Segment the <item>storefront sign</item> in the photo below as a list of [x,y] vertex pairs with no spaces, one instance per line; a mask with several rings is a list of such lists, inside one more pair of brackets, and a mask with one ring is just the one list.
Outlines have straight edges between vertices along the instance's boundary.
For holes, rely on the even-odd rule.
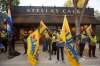
[[[40,6],[42,7],[36,6],[17,6],[19,7],[14,7],[13,11],[14,10],[13,12],[16,14],[33,14],[42,15],[40,14],[49,15],[47,14],[54,15],[52,14],[56,15],[54,14],[61,15],[66,15],[64,14],[70,15],[74,15],[75,11],[74,12],[74,8],[69,8],[71,7],[67,8],[69,7],[44,7]],[[93,15],[94,13],[94,12],[93,8],[86,8],[86,10],[84,14],[87,15]],[[81,9],[77,9],[77,14],[80,14],[81,13]]]

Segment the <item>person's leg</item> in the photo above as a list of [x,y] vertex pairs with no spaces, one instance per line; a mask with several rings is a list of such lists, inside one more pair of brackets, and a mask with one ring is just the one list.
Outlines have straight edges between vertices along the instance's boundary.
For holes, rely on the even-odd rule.
[[46,41],[46,49],[48,52],[48,48],[49,42]]
[[48,51],[48,45],[49,43],[47,39],[45,41],[45,51]]
[[54,52],[54,47],[52,43],[52,56]]
[[85,47],[85,42],[83,45],[82,56],[83,56],[84,49]]
[[7,40],[6,42],[4,38],[2,41],[2,43],[4,47],[4,52],[8,51],[7,50]]
[[27,43],[24,43],[24,47],[25,51],[24,54],[28,53],[27,52]]
[[45,53],[46,49],[46,41],[44,39],[43,44],[43,50]]
[[54,55],[56,55],[57,51],[56,53],[57,50],[55,45],[54,50]]
[[89,57],[91,57],[92,46],[90,44],[89,47]]
[[9,41],[9,42],[8,46],[9,44],[8,49],[9,47],[8,52],[8,57],[9,59],[14,57],[14,53],[15,55],[12,44],[13,42],[14,41]]
[[48,47],[49,45],[49,60],[51,60],[51,53],[52,55],[51,45],[49,43]]
[[7,52],[7,44],[6,46],[3,42],[4,48],[4,52]]
[[9,47],[8,52],[9,56],[12,56],[13,50],[12,45],[12,41],[9,41],[9,45],[8,43]]
[[97,57],[95,55],[96,46],[93,46],[92,51],[92,53],[93,57]]
[[83,52],[84,50],[85,44],[81,44],[80,47],[80,56],[82,57],[83,56]]
[[57,47],[57,59],[59,62],[59,47]]
[[7,52],[7,44],[5,47],[5,51],[3,52]]
[[55,41],[54,49],[54,53],[56,56],[57,46],[56,48],[56,43]]
[[64,61],[64,49],[65,48],[61,47],[61,53],[62,61]]
[[54,54],[56,54],[56,46],[55,42],[53,42],[52,49],[52,54],[56,55]]

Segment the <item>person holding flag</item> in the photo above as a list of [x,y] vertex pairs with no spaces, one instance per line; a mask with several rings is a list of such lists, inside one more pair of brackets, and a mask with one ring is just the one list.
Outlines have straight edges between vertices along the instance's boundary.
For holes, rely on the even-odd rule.
[[27,41],[27,55],[29,60],[32,65],[33,66],[35,66],[38,62],[39,51],[40,47],[40,42],[39,44],[41,36],[47,28],[45,24],[44,25],[43,21],[41,21],[38,29],[37,29],[28,36]]
[[38,30],[39,28],[40,39],[43,46],[43,51],[46,51],[46,40],[45,31],[47,28],[43,21],[41,19],[39,27]]
[[29,61],[32,65],[33,66],[34,66],[38,63],[38,59],[39,45],[39,40],[40,36],[39,38],[39,32],[37,28],[33,33],[28,36],[27,41],[27,54]]
[[89,46],[89,56],[90,58],[92,53],[92,56],[96,58],[95,52],[96,48],[97,38],[96,40],[96,36],[93,32],[91,36],[90,35],[91,42]]
[[96,36],[92,29],[92,25],[88,26],[90,27],[87,27],[86,31],[90,39],[89,48],[89,57],[94,56],[92,57],[96,57],[95,53],[97,40]]
[[60,37],[63,41],[64,43],[65,41],[65,52],[68,58],[68,59],[72,66],[80,66],[79,62],[78,61],[78,56],[74,48],[74,42],[73,44],[74,40],[72,37],[70,29],[67,18],[66,19],[66,15],[65,14],[63,24],[61,32]]
[[61,50],[61,54],[62,62],[64,62],[64,47],[65,43],[64,42],[59,36],[60,35],[58,35],[56,43],[57,51],[57,59],[59,62],[59,53]]

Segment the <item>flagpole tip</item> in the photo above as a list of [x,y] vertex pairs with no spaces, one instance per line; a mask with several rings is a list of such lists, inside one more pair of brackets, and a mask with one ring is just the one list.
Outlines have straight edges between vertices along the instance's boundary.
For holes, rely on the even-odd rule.
[[64,15],[65,17],[67,16],[65,15]]

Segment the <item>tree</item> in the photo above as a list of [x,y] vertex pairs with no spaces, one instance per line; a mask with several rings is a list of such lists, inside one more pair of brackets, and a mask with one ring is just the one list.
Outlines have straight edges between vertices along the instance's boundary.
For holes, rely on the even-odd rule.
[[13,0],[12,3],[13,6],[18,6],[20,2],[19,1],[21,0]]
[[[1,30],[3,25],[5,25],[3,23],[7,17],[8,16],[7,14],[8,8],[8,4],[9,6],[11,2],[12,7],[13,6],[18,6],[19,4],[19,0],[4,0],[0,0],[0,26]],[[10,3],[8,2],[10,1]]]
[[[75,19],[76,31],[77,34],[80,34],[80,23],[82,22],[85,10],[89,0],[73,0],[73,2],[75,10],[75,16],[76,14],[75,18],[76,17]],[[80,18],[78,22],[77,9],[77,8],[81,8]]]
[[9,1],[11,1],[11,5],[14,6],[18,6],[19,4],[19,0],[0,0],[0,13],[2,13],[2,17],[3,15],[5,19],[7,15],[7,12],[9,3]]
[[[9,0],[0,0],[0,7],[1,11],[7,11],[9,3],[8,4]],[[20,2],[18,1],[20,0],[11,0],[12,7],[13,6],[18,6]]]
[[65,7],[73,7],[73,3],[72,0],[67,0],[64,4]]
[[[67,0],[67,3],[64,4],[67,4],[63,6],[69,7],[74,7],[74,8],[75,14],[74,12],[75,20],[76,32],[76,34],[80,34],[80,24],[82,21],[85,10],[85,9],[87,5],[89,0]],[[78,18],[77,12],[77,8],[81,8],[80,18]],[[73,5],[74,6],[72,6],[72,5]]]
[[[9,17],[7,18],[9,12],[10,13],[11,12],[11,9],[13,6],[18,6],[19,5],[19,0],[0,0],[0,9],[2,16],[5,16],[3,19],[5,19],[6,22],[6,19],[8,19]],[[0,26],[2,30],[6,30],[6,33],[7,33],[7,39],[9,39],[8,42],[6,41],[8,43],[9,46],[8,46],[9,49],[8,49],[8,57],[10,58],[11,57],[14,57],[10,55],[18,55],[19,53],[17,51],[15,51],[15,47],[14,48],[15,44],[12,43],[14,38],[15,38],[12,36],[13,34],[11,34],[11,32],[7,32],[7,28],[8,27],[7,24],[4,25],[4,22],[2,21],[2,24],[0,24]],[[5,29],[2,29],[3,27],[5,27],[5,25],[6,25],[6,28]],[[12,25],[10,25],[13,30]],[[10,15],[9,15],[10,16]],[[10,38],[10,39],[9,38]]]

